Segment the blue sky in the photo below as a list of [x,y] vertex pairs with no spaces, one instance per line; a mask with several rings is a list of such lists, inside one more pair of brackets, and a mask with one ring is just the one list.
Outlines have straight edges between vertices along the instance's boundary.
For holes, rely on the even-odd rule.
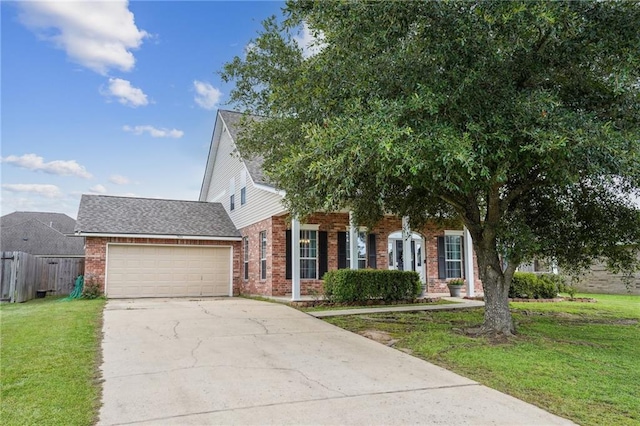
[[[216,73],[236,55],[242,56],[245,48],[261,27],[262,20],[273,14],[280,15],[281,2],[154,1],[69,2],[59,0],[50,2],[1,2],[1,139],[2,215],[19,211],[55,211],[76,217],[80,195],[85,193],[195,200],[199,193],[217,108],[230,108],[226,103],[231,86],[224,84]],[[300,35],[302,46],[308,36],[303,30]]]

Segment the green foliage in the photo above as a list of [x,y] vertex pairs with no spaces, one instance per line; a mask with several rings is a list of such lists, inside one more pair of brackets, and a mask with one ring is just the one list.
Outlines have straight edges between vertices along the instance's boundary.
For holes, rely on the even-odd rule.
[[378,270],[369,269],[361,270],[341,269],[327,272],[324,276],[324,296],[331,302],[341,303],[362,302],[373,299],[380,299],[388,301],[410,300],[415,298],[421,293],[421,286],[418,273],[412,271]]
[[510,298],[548,299],[556,298],[559,291],[564,288],[564,280],[559,275],[551,274],[536,274],[532,273],[516,272],[513,277],[509,293]]
[[447,282],[448,287],[449,286],[463,286],[465,285],[465,281],[462,279],[454,279]]
[[[506,255],[512,266],[530,258],[555,258],[562,269],[585,270],[596,257],[606,259],[612,268],[629,269],[637,266],[640,236],[640,211],[633,201],[640,193],[640,4],[636,2],[423,1],[333,2],[304,0],[287,2],[283,20],[269,19],[244,58],[237,57],[223,68],[222,79],[236,82],[230,100],[243,111],[263,117],[247,123],[237,142],[242,155],[260,155],[270,181],[286,192],[285,204],[299,218],[316,211],[352,210],[359,224],[371,225],[388,213],[407,216],[415,229],[431,217],[459,219],[472,235],[486,298],[499,298],[503,315],[487,312],[502,321],[510,316],[501,290],[516,266],[502,271],[499,255]],[[322,50],[306,57],[293,39],[303,21],[321,38]]]
[[89,274],[85,276],[84,286],[82,292],[82,299],[96,299],[102,297],[103,295],[99,282],[94,275]]

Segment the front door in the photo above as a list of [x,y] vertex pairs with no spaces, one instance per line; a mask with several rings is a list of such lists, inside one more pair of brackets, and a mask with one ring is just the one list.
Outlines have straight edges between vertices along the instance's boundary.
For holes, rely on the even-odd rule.
[[422,238],[419,234],[415,233],[412,235],[411,250],[410,256],[405,257],[404,252],[403,241],[401,237],[401,232],[396,232],[391,234],[388,241],[389,269],[396,270],[411,270],[419,273],[421,282],[425,283],[425,272],[423,263],[424,259],[423,242]]

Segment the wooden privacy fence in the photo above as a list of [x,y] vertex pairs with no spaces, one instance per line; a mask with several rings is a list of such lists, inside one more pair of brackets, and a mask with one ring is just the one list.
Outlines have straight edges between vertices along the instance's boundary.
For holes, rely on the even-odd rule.
[[17,302],[23,302],[36,298],[36,290],[46,290],[56,295],[67,295],[72,291],[76,277],[84,274],[85,258],[38,257],[22,252],[2,252],[1,268],[0,297],[2,301]]

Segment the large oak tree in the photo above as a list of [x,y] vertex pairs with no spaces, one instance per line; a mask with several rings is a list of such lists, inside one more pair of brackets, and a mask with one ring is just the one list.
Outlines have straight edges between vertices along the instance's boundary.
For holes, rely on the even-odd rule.
[[[612,267],[631,268],[640,239],[640,211],[634,201],[640,188],[640,4],[635,2],[525,2],[452,1],[424,2],[290,1],[280,17],[271,17],[245,53],[224,66],[223,79],[236,82],[231,102],[247,113],[259,115],[265,119],[248,121],[238,142],[243,152],[261,156],[268,175],[277,186],[286,191],[286,204],[296,216],[320,210],[352,209],[360,223],[373,224],[387,212],[409,217],[411,225],[418,226],[431,218],[457,218],[472,234],[486,301],[484,330],[510,334],[515,330],[508,306],[508,288],[517,265],[534,257],[553,258],[563,267],[575,270],[587,267],[593,259],[606,258]],[[310,56],[295,40],[301,26],[309,27],[316,38],[316,52]]]

